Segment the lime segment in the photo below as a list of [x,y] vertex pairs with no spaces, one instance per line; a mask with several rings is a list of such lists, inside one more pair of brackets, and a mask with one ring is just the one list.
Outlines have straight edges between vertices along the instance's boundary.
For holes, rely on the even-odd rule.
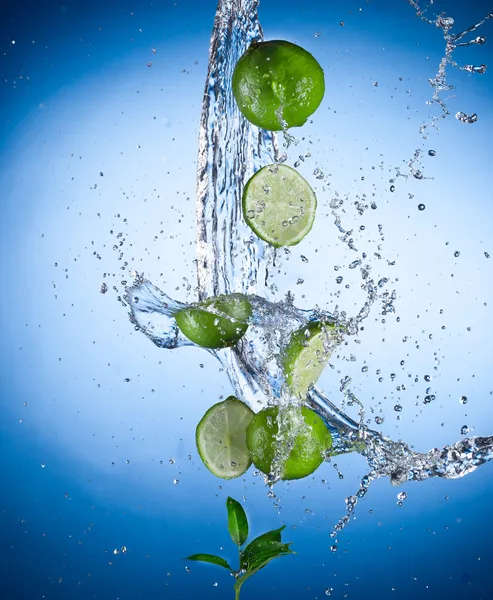
[[231,395],[224,401],[214,405],[207,411],[199,423],[196,430],[196,443],[199,454],[206,467],[216,476],[225,479],[230,479],[238,477],[245,473],[252,463],[246,443],[246,430],[255,414],[248,406]]
[[247,321],[252,312],[251,305],[243,294],[232,294],[227,296],[219,296],[207,300],[199,304],[188,307],[177,312],[174,316],[179,328],[186,337],[199,346],[214,349],[228,347],[235,345],[247,331],[248,327]]
[[293,333],[283,355],[283,363],[286,382],[292,392],[296,397],[304,399],[310,386],[316,383],[328,363],[334,348],[341,340],[341,329],[333,324],[326,322],[312,322]]
[[269,165],[256,172],[246,184],[243,195],[243,213],[245,220],[251,229],[262,239],[275,247],[296,245],[306,236],[311,229],[314,221],[317,203],[315,194],[309,184],[294,168],[282,165]]

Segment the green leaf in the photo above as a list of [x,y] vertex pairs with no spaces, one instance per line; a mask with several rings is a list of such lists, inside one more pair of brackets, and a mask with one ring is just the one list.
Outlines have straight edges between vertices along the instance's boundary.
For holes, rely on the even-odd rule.
[[214,555],[200,553],[202,554],[195,554],[187,557],[186,560],[191,560],[209,563],[226,568],[230,571],[232,571],[231,567],[226,560],[221,557]]
[[248,522],[246,514],[240,503],[230,497],[228,497],[226,502],[228,514],[228,529],[234,543],[240,546],[245,542],[248,536]]
[[281,527],[281,528],[267,532],[256,538],[249,544],[241,554],[241,568],[249,571],[258,570],[264,566],[271,560],[279,556],[294,553],[289,549],[290,543],[284,545],[281,541],[281,533],[286,526]]
[[244,567],[247,571],[258,570],[264,567],[272,560],[277,557],[293,553],[290,549],[290,544],[284,544],[280,542],[270,541],[265,544],[264,546],[251,551],[249,556],[243,558],[244,562]]

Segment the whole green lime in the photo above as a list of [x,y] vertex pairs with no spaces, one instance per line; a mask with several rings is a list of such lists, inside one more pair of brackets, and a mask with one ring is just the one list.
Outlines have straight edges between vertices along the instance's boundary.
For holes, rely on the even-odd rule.
[[303,125],[309,116],[313,114],[323,99],[325,88],[324,73],[316,59],[308,52],[299,46],[286,41],[275,40],[266,42],[253,43],[238,61],[233,74],[232,85],[234,95],[240,110],[249,121],[260,128],[275,131]]
[[252,309],[248,300],[243,294],[233,294],[229,295],[223,295],[208,299],[201,303],[190,306],[175,313],[174,317],[181,331],[189,340],[202,347],[214,349],[230,347],[236,344],[246,332],[248,328],[248,319],[251,315]]
[[276,463],[276,452],[281,458],[281,479],[290,480],[306,477],[315,471],[324,460],[324,455],[332,447],[332,438],[322,419],[313,411],[305,407],[301,408],[301,419],[299,415],[299,409],[292,408],[284,409],[284,434],[281,440],[278,439],[279,427],[279,407],[269,407],[257,413],[247,427],[246,436],[247,445],[252,461],[257,469],[267,474],[272,473]]

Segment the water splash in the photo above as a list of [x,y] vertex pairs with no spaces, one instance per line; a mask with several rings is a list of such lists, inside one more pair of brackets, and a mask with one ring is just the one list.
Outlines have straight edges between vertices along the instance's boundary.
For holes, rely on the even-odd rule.
[[[275,250],[253,236],[241,218],[241,195],[245,182],[252,173],[266,163],[279,160],[275,135],[258,129],[247,122],[236,108],[230,84],[232,71],[238,59],[252,41],[263,38],[257,14],[258,0],[219,0],[210,49],[210,59],[201,119],[197,187],[197,267],[199,299],[220,294],[238,292],[247,295],[252,307],[252,315],[247,333],[234,348],[210,352],[219,359],[229,377],[236,394],[256,410],[282,397],[284,378],[279,358],[292,332],[311,320],[328,320],[341,325],[349,336],[357,335],[360,323],[369,315],[375,300],[382,298],[385,312],[393,312],[394,293],[383,289],[388,280],[382,277],[376,282],[369,277],[370,268],[358,258],[348,266],[352,269],[360,268],[367,299],[355,316],[349,317],[343,312],[328,313],[318,310],[303,311],[295,307],[291,296],[280,302],[269,302],[269,271],[276,258]],[[463,477],[493,458],[493,437],[467,437],[451,445],[424,453],[415,452],[404,442],[396,442],[365,426],[363,405],[349,388],[350,380],[344,378],[340,383],[345,406],[358,405],[360,420],[358,424],[314,387],[309,392],[305,403],[321,415],[332,434],[334,451],[338,453],[357,451],[366,458],[371,471],[364,476],[356,493],[346,499],[346,512],[333,529],[333,538],[348,523],[359,500],[364,497],[372,480],[387,476],[393,485],[435,477],[454,478]],[[127,288],[125,301],[130,307],[130,321],[158,347],[170,349],[191,344],[180,332],[172,315],[186,305],[175,301],[141,276],[137,276],[133,285]],[[484,43],[484,37],[461,42],[465,35],[476,30],[493,14],[460,34],[451,34],[453,20],[443,15],[432,21],[427,18],[415,1],[409,0],[416,9],[418,16],[442,29],[446,42],[446,51],[436,77],[429,81],[434,88],[433,101],[442,111],[441,119],[449,114],[441,94],[451,89],[445,81],[445,70],[448,65],[456,66],[451,53],[459,46]],[[343,202],[335,198],[331,205],[341,240],[356,252],[351,230],[343,227],[338,209]],[[419,179],[424,177],[417,168],[412,175]]]
[[[426,102],[433,107],[438,107],[438,114],[431,115],[431,120],[421,123],[420,132],[423,139],[427,139],[429,126],[438,129],[440,121],[447,118],[450,114],[446,102],[453,97],[446,95],[453,90],[454,86],[447,82],[447,68],[452,67],[474,74],[486,74],[487,64],[460,66],[454,57],[454,53],[457,48],[473,45],[483,45],[487,39],[483,36],[477,36],[468,40],[463,39],[476,31],[490,19],[493,19],[493,13],[489,13],[481,20],[463,31],[456,33],[452,33],[452,29],[455,24],[454,18],[442,12],[433,18],[428,18],[427,13],[434,4],[432,0],[422,10],[416,0],[407,0],[416,11],[417,17],[441,30],[444,38],[444,52],[434,77],[428,80],[433,90],[432,98]],[[421,175],[423,167],[418,159],[422,151],[418,150],[409,163],[410,171],[415,178],[421,179],[424,177],[417,177],[417,173]],[[475,123],[479,119],[475,113],[469,116],[460,111],[455,115],[458,120],[464,123]]]

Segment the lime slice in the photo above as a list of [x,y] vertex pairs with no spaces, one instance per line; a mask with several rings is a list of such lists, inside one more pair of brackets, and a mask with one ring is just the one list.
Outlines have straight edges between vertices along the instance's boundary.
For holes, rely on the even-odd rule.
[[199,454],[206,467],[216,476],[225,479],[230,479],[238,477],[245,473],[251,464],[251,458],[246,443],[246,428],[256,414],[245,404],[231,395],[224,401],[214,405],[207,411],[199,423],[196,430],[196,443]]
[[233,294],[214,297],[198,304],[183,309],[174,314],[174,318],[183,334],[194,343],[202,347],[214,349],[228,347],[235,345],[247,331],[248,327],[247,321],[251,314],[252,308],[245,296],[241,294]]
[[308,52],[299,46],[282,40],[253,43],[238,61],[233,74],[232,85],[233,92],[240,111],[252,124],[265,129],[275,131],[304,124],[309,116],[314,113],[323,99],[325,88],[324,72],[316,59]]
[[250,178],[245,187],[243,195],[243,213],[245,220],[251,229],[262,239],[275,247],[296,245],[306,236],[311,229],[314,221],[317,203],[315,194],[309,184],[294,168],[282,165],[269,165],[259,170]]
[[316,383],[328,363],[333,350],[341,340],[341,328],[336,326],[331,322],[312,322],[293,333],[289,342],[283,353],[283,363],[286,382],[294,396],[304,399],[310,386]]
[[283,415],[284,435],[279,440],[279,406],[266,408],[256,414],[247,429],[247,444],[254,464],[258,469],[266,474],[271,474],[275,466],[276,457],[281,457],[281,479],[288,480],[303,478],[314,472],[323,461],[326,453],[332,446],[332,437],[320,416],[310,409],[303,406],[300,410],[290,406]]

